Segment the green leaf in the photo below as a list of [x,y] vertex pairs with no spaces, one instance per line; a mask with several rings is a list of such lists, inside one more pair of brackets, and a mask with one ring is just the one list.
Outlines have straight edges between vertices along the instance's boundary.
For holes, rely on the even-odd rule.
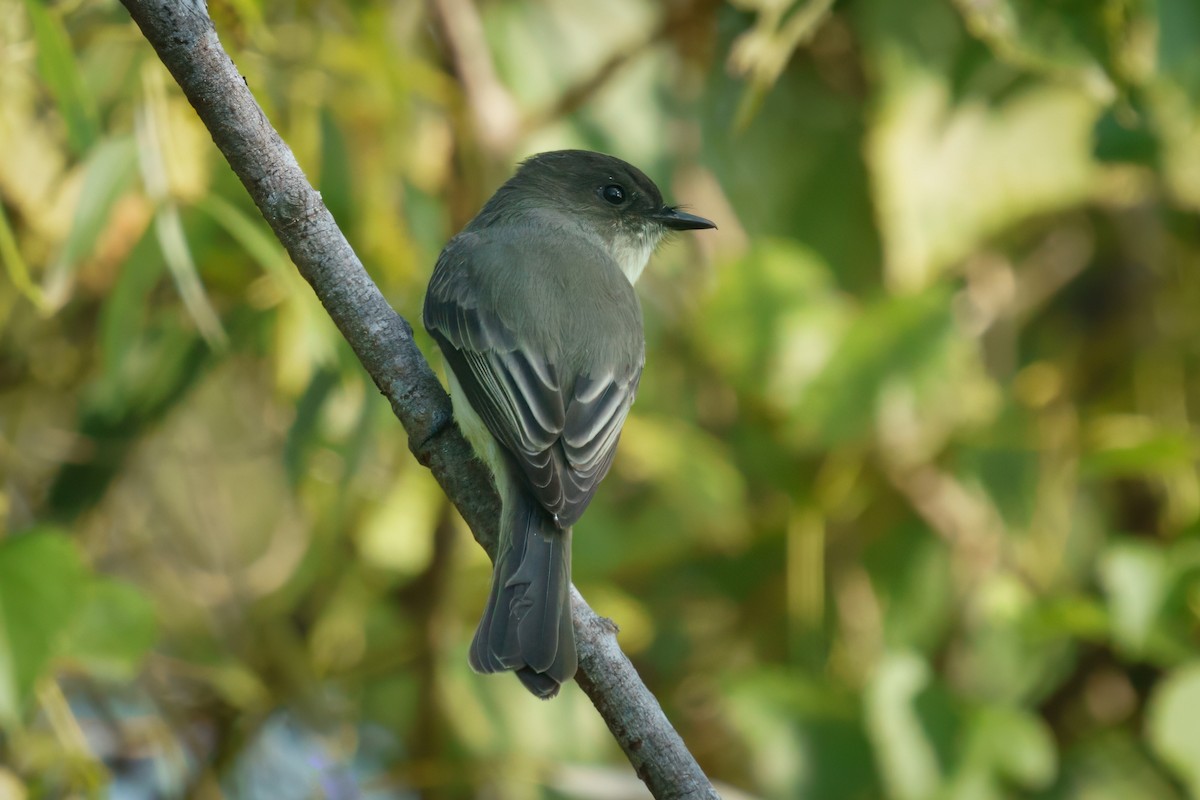
[[79,607],[85,571],[75,547],[67,536],[49,529],[41,529],[0,540],[0,723],[11,724],[19,719],[36,680],[46,667],[62,634],[70,624]]
[[142,659],[155,641],[157,630],[154,607],[150,601],[133,586],[113,579],[97,578],[87,585],[82,595],[81,609],[66,637],[62,651],[63,656],[80,661],[93,672],[119,680],[128,680],[136,675]]
[[1149,741],[1162,760],[1172,768],[1178,776],[1190,789],[1191,797],[1200,797],[1200,662],[1193,662],[1177,670],[1157,686],[1149,704],[1147,725]]
[[65,121],[70,147],[77,156],[81,156],[91,148],[99,136],[98,116],[91,95],[86,91],[73,55],[69,38],[62,22],[43,0],[26,0],[25,5],[30,17],[37,52],[36,63],[38,73],[52,94]]

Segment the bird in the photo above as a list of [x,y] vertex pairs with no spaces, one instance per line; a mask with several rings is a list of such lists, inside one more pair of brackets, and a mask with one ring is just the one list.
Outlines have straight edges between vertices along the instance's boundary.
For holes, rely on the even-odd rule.
[[538,698],[553,698],[576,671],[578,660],[570,604],[572,532],[612,464],[622,428],[636,395],[645,360],[642,312],[634,287],[656,246],[668,232],[716,228],[713,222],[665,203],[659,188],[642,171],[615,156],[580,149],[539,153],[523,161],[465,228],[448,242],[437,260],[424,300],[422,320],[444,358],[455,420],[474,451],[490,470],[502,503],[499,538],[488,599],[469,650],[469,665],[478,673],[514,671],[524,686]]

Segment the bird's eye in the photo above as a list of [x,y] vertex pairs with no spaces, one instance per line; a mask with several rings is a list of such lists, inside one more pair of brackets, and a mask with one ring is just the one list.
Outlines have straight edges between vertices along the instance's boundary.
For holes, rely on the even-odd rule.
[[610,184],[603,188],[601,194],[606,201],[614,205],[619,205],[625,202],[626,197],[624,189],[620,186],[615,184]]

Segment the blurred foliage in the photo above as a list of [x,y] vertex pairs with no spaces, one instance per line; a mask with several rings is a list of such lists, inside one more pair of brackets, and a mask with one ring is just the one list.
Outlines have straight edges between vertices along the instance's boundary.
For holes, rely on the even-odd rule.
[[[1200,479],[1193,414],[1200,410],[1200,15],[1196,0],[672,0],[343,3],[212,0],[210,8],[227,49],[389,299],[414,322],[436,253],[526,153],[572,145],[614,152],[643,167],[673,196],[721,225],[663,248],[643,281],[649,366],[612,474],[576,533],[575,580],[599,610],[621,625],[621,642],[726,797],[925,800],[1200,798]],[[403,432],[265,226],[176,88],[116,1],[0,0],[0,796],[637,798],[639,785],[580,691],[533,703],[514,679],[471,675],[464,656],[490,570],[429,475],[408,454]]]

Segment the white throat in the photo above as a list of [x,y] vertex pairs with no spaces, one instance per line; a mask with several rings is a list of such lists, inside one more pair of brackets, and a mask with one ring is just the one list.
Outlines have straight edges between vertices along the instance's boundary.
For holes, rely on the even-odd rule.
[[662,231],[647,226],[636,231],[624,231],[614,237],[612,247],[613,255],[623,273],[631,284],[635,284],[645,268],[652,253],[662,237]]

